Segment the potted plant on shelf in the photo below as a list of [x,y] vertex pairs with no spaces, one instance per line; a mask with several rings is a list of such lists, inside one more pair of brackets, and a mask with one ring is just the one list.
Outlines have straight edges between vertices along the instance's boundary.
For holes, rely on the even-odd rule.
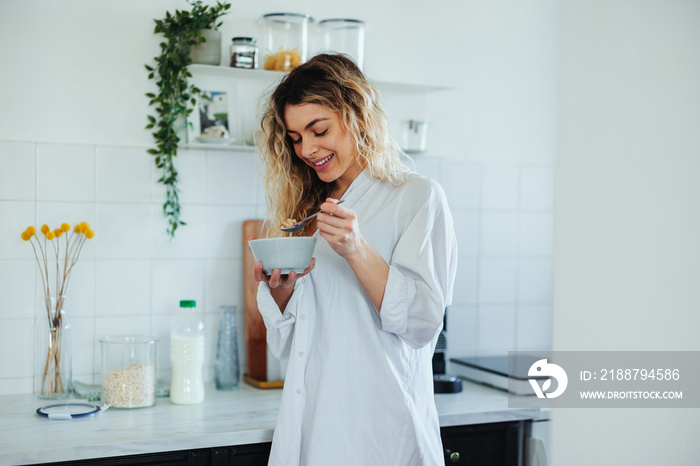
[[178,226],[186,224],[180,218],[180,210],[178,182],[178,174],[174,164],[180,138],[177,130],[185,127],[188,115],[194,110],[190,105],[194,105],[201,90],[189,82],[191,75],[187,68],[192,62],[191,53],[193,49],[206,41],[203,31],[218,29],[221,25],[218,19],[229,11],[230,4],[217,1],[216,5],[203,5],[201,0],[188,1],[192,7],[191,11],[176,10],[174,14],[167,12],[165,18],[154,20],[156,24],[154,32],[162,34],[166,40],[160,44],[161,53],[155,59],[155,67],[147,65],[148,78],[154,80],[158,89],[156,93],[146,93],[150,100],[149,105],[155,107],[156,116],[148,115],[148,123],[145,129],[152,129],[156,148],[149,149],[148,153],[154,156],[156,168],[160,170],[162,174],[158,181],[166,187],[166,200],[163,206],[163,212],[168,222],[168,234],[173,238]]

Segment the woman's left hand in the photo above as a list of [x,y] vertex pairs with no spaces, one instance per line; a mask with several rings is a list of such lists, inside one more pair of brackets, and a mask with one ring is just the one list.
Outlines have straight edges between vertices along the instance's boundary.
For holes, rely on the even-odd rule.
[[341,256],[347,259],[351,255],[361,250],[364,244],[364,240],[360,232],[356,214],[352,210],[336,204],[338,201],[329,197],[321,206],[321,212],[317,217],[319,233],[323,238],[327,240],[332,249]]

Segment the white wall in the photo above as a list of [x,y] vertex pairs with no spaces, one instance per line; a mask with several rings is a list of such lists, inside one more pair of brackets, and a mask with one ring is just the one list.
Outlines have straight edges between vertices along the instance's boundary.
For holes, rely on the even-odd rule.
[[[144,93],[153,89],[144,67],[158,52],[159,38],[153,35],[153,19],[188,5],[184,1],[0,0],[0,281],[0,394],[30,392],[36,269],[30,249],[18,235],[29,224],[89,221],[97,234],[80,261],[70,290],[69,309],[80,350],[74,361],[76,378],[89,382],[100,366],[97,338],[106,333],[151,333],[161,338],[158,368],[168,377],[168,323],[179,298],[197,298],[208,329],[208,376],[211,380],[218,308],[222,303],[242,306],[240,230],[244,219],[262,216],[264,207],[255,153],[181,150],[176,163],[182,176],[184,226],[172,242],[167,241],[161,209],[163,193],[146,150],[153,140],[144,127],[148,110]],[[459,285],[450,314],[451,353],[469,355],[548,347],[551,340],[551,292],[556,65],[556,5],[549,1],[528,2],[527,7],[509,2],[451,1],[426,7],[425,2],[354,2],[351,11],[334,3],[304,0],[293,7],[319,19],[349,15],[368,21],[366,71],[375,80],[447,85],[454,90],[420,96],[385,95],[393,125],[402,118],[428,117],[432,123],[428,153],[415,158],[418,170],[444,184],[460,232]],[[266,0],[258,3],[235,3],[222,28],[225,43],[234,35],[257,33],[253,21],[265,12],[289,10],[288,2]]]
[[[700,130],[700,1],[653,1],[619,0],[611,1],[564,1],[561,10],[559,140],[556,164],[554,350],[700,350],[700,304]],[[696,438],[698,409],[575,409],[554,411],[554,465],[697,464],[700,448]]]

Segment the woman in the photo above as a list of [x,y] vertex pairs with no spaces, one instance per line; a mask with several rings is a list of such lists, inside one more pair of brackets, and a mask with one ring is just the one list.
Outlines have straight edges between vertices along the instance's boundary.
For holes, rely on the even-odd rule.
[[254,264],[254,276],[259,282],[257,301],[266,326],[269,347],[277,357],[288,359],[282,402],[273,440],[269,465],[444,465],[437,413],[433,399],[432,357],[446,307],[451,301],[457,253],[452,220],[443,191],[436,182],[412,173],[401,163],[398,148],[388,134],[385,114],[378,104],[379,97],[352,60],[340,55],[319,55],[291,71],[272,94],[262,120],[265,181],[271,231],[288,218],[300,219],[320,209],[322,213],[300,233],[319,236],[311,265],[302,273],[282,276],[278,268],[264,275],[260,261]]

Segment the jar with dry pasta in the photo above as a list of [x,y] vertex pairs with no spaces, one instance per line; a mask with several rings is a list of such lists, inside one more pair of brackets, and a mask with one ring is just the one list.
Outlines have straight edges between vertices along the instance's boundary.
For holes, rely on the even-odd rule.
[[270,13],[262,16],[261,21],[263,31],[261,49],[264,70],[289,71],[307,60],[309,45],[309,27],[314,21],[312,17],[304,14],[290,13]]
[[100,338],[102,353],[102,401],[114,408],[137,408],[153,406],[155,402],[156,372],[156,357],[157,339],[144,336],[117,336]]

